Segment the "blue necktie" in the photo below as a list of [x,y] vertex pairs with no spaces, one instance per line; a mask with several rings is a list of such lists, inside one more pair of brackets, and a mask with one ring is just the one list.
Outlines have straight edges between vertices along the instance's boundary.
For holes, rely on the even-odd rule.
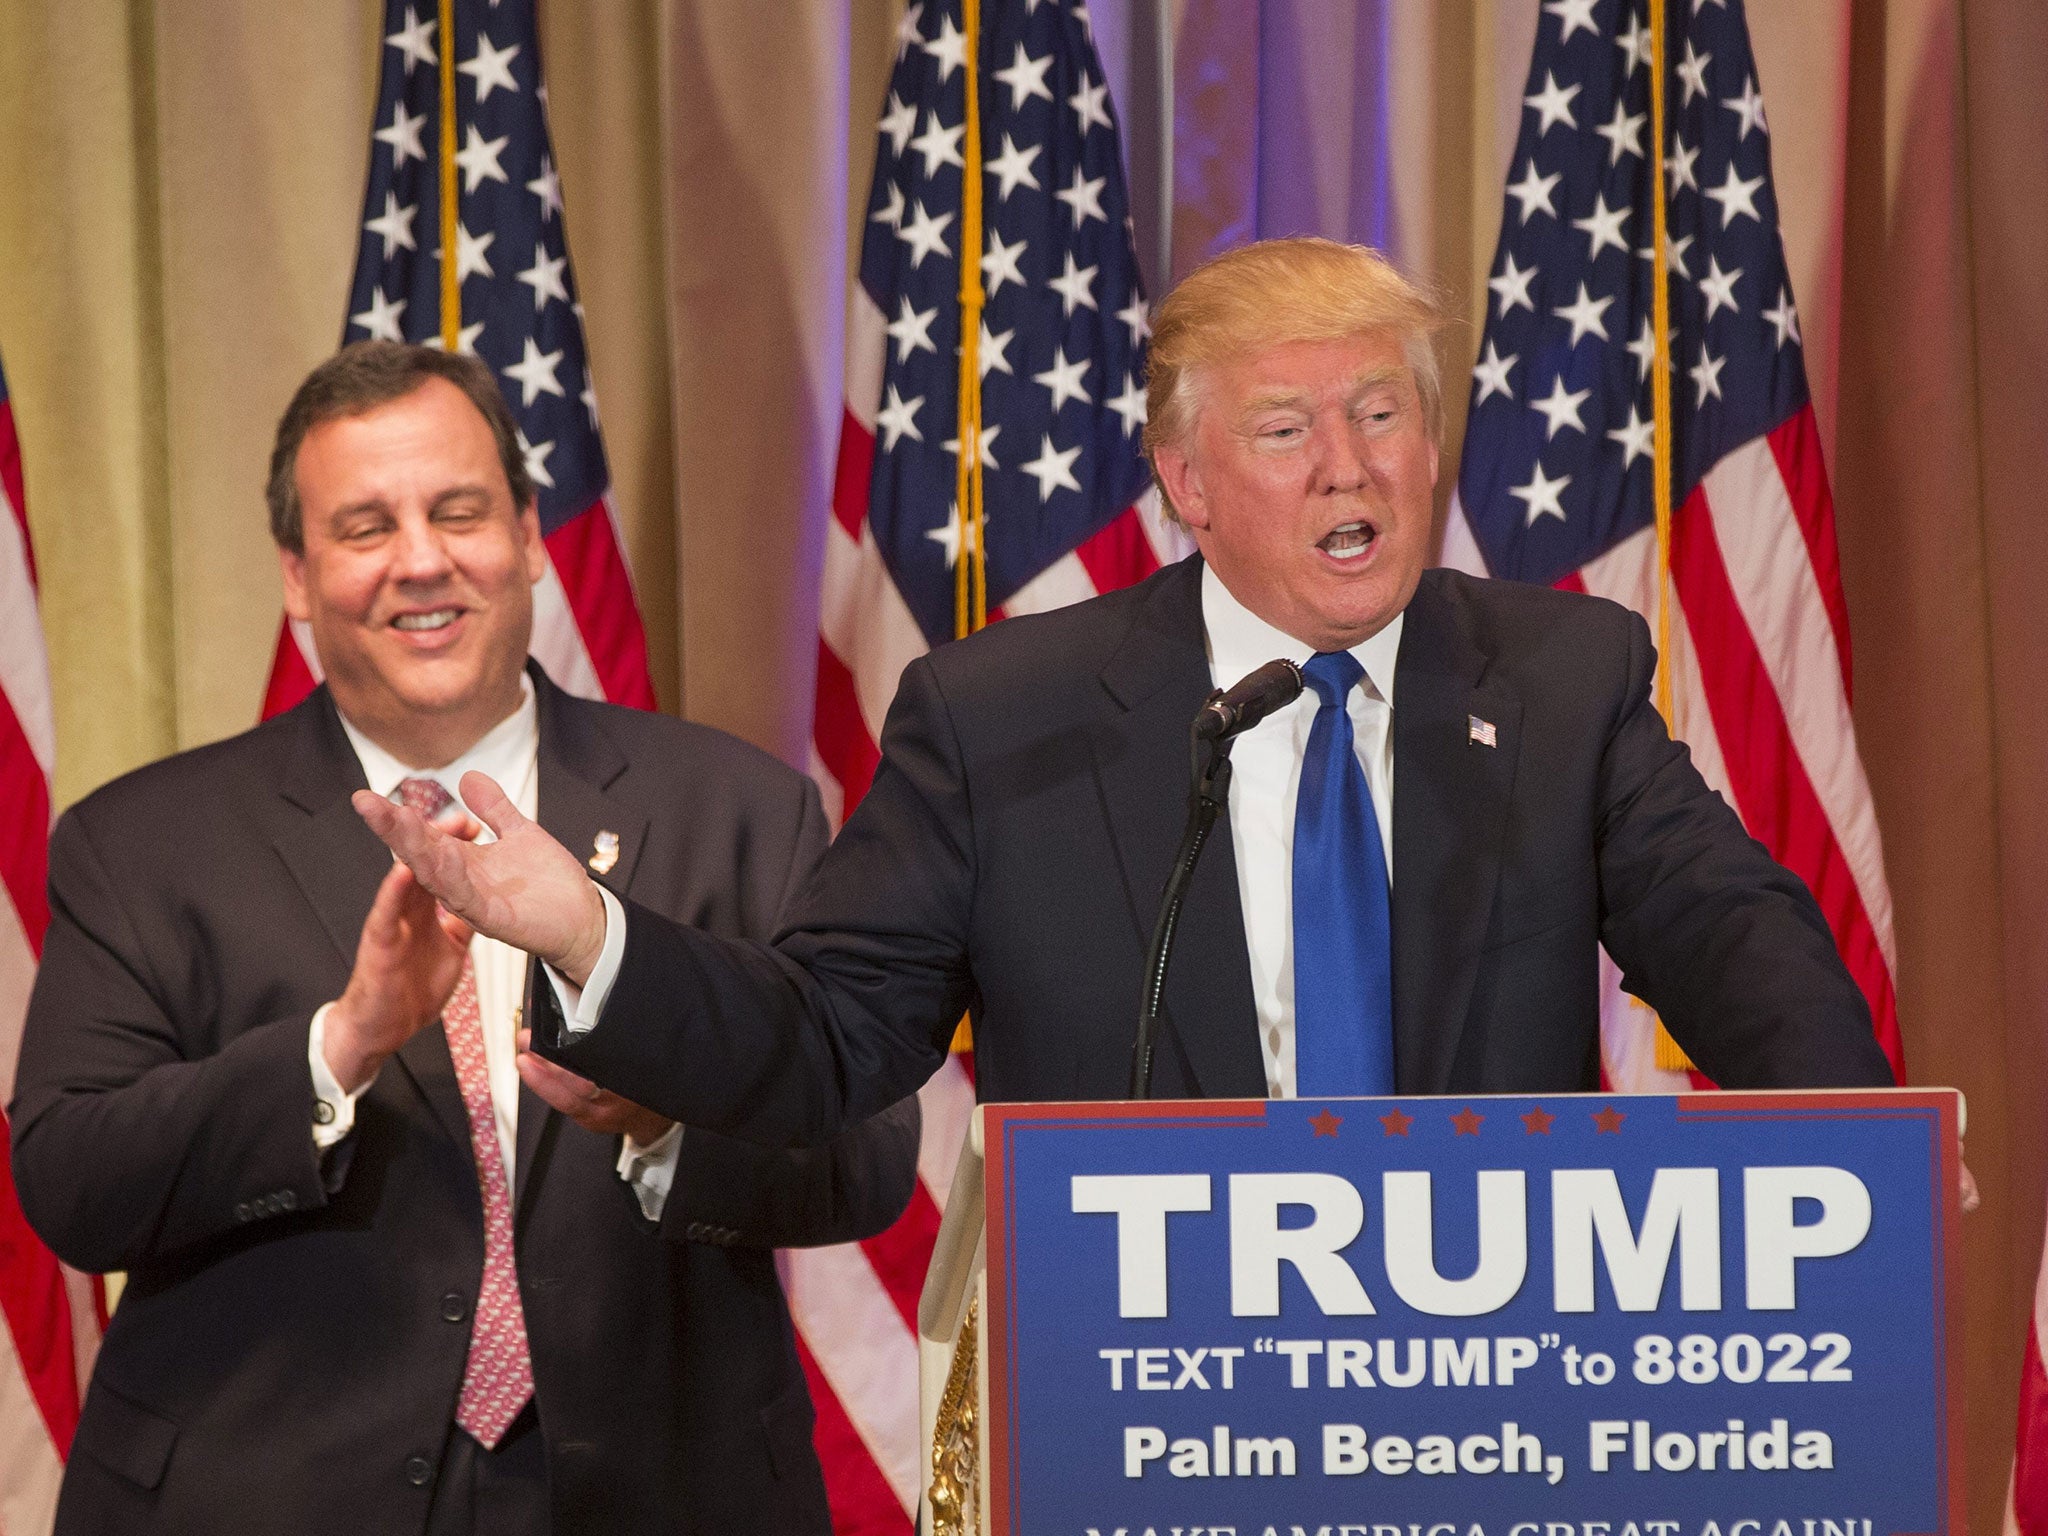
[[1394,1092],[1390,904],[1387,865],[1370,789],[1356,754],[1346,697],[1364,675],[1359,662],[1348,652],[1315,654],[1303,667],[1305,680],[1319,697],[1300,776],[1292,857],[1294,1002],[1297,1095],[1309,1097],[1387,1094]]

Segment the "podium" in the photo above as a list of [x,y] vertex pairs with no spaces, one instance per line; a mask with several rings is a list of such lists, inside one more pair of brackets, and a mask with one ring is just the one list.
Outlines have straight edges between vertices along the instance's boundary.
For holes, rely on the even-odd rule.
[[921,1402],[928,1471],[921,1529],[950,1536],[1213,1536],[1837,1536],[1962,1531],[1957,1244],[1960,1096],[1948,1089],[1784,1093],[981,1106],[963,1149],[919,1309]]

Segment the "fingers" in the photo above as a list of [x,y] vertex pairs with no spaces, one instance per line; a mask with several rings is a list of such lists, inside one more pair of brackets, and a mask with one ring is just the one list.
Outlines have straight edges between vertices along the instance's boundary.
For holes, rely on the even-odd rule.
[[433,901],[418,884],[407,865],[395,861],[381,881],[364,923],[363,934],[374,943],[385,946],[395,946],[403,942],[404,925],[425,916]]
[[463,775],[458,787],[463,802],[498,838],[503,839],[526,820],[498,784],[487,775],[472,769]]
[[419,874],[424,874],[432,859],[435,839],[445,836],[409,807],[398,805],[367,790],[358,790],[350,797],[353,807],[396,857]]
[[521,1051],[516,1060],[517,1069],[522,1079],[535,1094],[552,1107],[583,1123],[594,1113],[596,1105],[604,1096],[594,1083],[528,1051]]

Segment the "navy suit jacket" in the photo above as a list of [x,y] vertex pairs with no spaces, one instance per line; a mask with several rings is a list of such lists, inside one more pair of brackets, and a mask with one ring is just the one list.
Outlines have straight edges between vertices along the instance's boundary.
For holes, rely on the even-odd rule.
[[[29,1220],[57,1253],[81,1269],[130,1272],[99,1357],[60,1496],[59,1533],[420,1532],[460,1386],[483,1255],[483,1219],[466,1115],[442,1031],[415,1035],[358,1101],[355,1131],[323,1159],[314,1151],[307,1034],[312,1011],[339,993],[388,854],[349,805],[363,775],[326,691],[239,738],[162,761],[113,783],[66,813],[52,838],[52,922],[30,1008],[12,1112],[14,1173]],[[773,1260],[775,1246],[854,1240],[892,1222],[913,1186],[919,1123],[914,1099],[811,1153],[782,1153],[688,1129],[660,1227],[646,1221],[615,1167],[620,1140],[587,1132],[521,1088],[514,1197],[516,1254],[558,1531],[829,1532],[808,1398]],[[751,747],[700,726],[568,697],[533,668],[539,708],[538,820],[579,853],[603,830],[618,834],[618,861],[601,879],[635,906],[734,940],[769,935],[787,895],[825,842],[824,820],[810,782]]]
[[[1210,690],[1196,557],[1133,587],[1042,616],[1012,619],[913,662],[891,707],[874,784],[798,899],[775,947],[737,946],[630,909],[624,961],[600,1024],[586,1036],[547,1047],[575,1069],[690,1121],[775,1141],[812,1142],[923,1081],[964,1008],[974,1016],[978,1087],[985,1100],[1113,1099],[1125,1094],[1144,949],[1186,811],[1188,724]],[[1397,1080],[1402,1093],[1553,1093],[1598,1087],[1598,945],[1602,943],[1704,1071],[1728,1087],[1889,1084],[1867,1010],[1804,883],[1770,859],[1668,735],[1650,700],[1654,653],[1642,620],[1606,600],[1430,570],[1407,609],[1395,676],[1392,929]],[[1258,1097],[1266,1091],[1228,823],[1219,823],[1181,918],[1153,1087],[1162,1096]],[[1495,745],[1473,740],[1472,720],[1491,723]]]

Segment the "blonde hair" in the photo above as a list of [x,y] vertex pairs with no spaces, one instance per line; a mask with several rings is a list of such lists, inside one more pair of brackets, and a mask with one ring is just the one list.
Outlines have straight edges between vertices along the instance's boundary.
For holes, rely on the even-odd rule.
[[1149,458],[1162,446],[1184,447],[1192,433],[1202,376],[1228,358],[1292,342],[1339,340],[1373,332],[1399,338],[1414,378],[1431,442],[1441,442],[1442,386],[1433,340],[1447,319],[1436,297],[1404,276],[1378,251],[1315,237],[1294,237],[1256,242],[1219,255],[1191,272],[1164,298],[1154,318],[1147,379],[1147,419],[1142,445]]

